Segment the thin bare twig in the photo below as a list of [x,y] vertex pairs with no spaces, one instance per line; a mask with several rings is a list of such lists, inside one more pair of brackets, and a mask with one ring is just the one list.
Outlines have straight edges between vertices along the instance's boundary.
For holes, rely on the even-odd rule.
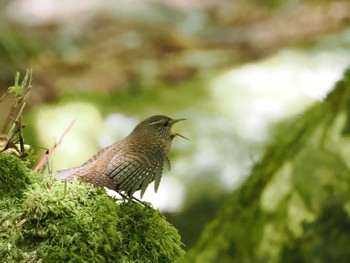
[[6,97],[7,93],[8,92],[5,92],[0,99],[0,104],[5,97]]
[[34,167],[34,172],[36,172],[38,171],[47,163],[48,159],[52,154],[58,146],[62,141],[65,136],[74,124],[75,122],[75,120],[73,120],[66,129],[65,129],[63,133],[57,142],[54,143],[54,144],[42,158],[35,168]]

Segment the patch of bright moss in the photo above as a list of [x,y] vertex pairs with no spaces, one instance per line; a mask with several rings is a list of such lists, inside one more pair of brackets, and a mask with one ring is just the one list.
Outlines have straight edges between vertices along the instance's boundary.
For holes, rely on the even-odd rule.
[[[22,199],[18,199],[15,205],[11,198],[4,198],[0,200],[1,211],[0,216],[0,257],[6,262],[35,262],[41,260],[45,262],[173,262],[182,257],[184,253],[181,240],[176,229],[168,223],[160,213],[152,208],[129,202],[116,203],[116,200],[108,196],[104,190],[77,181],[67,184],[60,181],[56,181],[49,177],[42,174],[27,175],[33,183],[25,191]],[[12,184],[7,179],[6,183]]]

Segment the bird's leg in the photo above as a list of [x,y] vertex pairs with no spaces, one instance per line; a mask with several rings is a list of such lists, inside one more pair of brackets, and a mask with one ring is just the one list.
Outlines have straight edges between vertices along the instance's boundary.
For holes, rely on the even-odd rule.
[[120,191],[118,190],[114,190],[124,199],[128,199],[129,197]]
[[148,202],[141,201],[141,200],[133,196],[128,196],[120,191],[117,191],[117,192],[123,199],[128,200],[132,202],[135,202],[141,204],[141,205],[149,207],[150,206]]
[[129,199],[130,201],[138,203],[144,206],[145,207],[151,208],[151,204],[148,202],[143,201],[133,196],[132,195]]
[[132,201],[137,202],[144,205],[144,202],[137,198],[133,196],[131,196],[130,199]]

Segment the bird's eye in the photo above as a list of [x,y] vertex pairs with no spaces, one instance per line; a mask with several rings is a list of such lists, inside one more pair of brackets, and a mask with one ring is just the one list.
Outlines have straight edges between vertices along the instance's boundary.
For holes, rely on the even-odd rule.
[[169,125],[169,121],[167,120],[166,119],[163,123],[164,128],[165,127]]

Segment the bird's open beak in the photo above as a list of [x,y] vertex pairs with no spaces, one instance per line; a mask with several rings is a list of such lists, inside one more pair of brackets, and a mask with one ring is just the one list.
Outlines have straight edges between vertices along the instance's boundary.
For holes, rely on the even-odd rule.
[[189,139],[182,135],[178,133],[172,133],[172,138],[176,137],[177,136],[181,137],[187,140],[189,140]]
[[[171,125],[172,125],[180,121],[189,120],[186,118],[182,118],[178,119],[175,119],[171,120]],[[182,135],[178,133],[173,133],[171,134],[173,139],[174,137],[178,136],[181,137],[187,140],[189,140],[189,139]]]

